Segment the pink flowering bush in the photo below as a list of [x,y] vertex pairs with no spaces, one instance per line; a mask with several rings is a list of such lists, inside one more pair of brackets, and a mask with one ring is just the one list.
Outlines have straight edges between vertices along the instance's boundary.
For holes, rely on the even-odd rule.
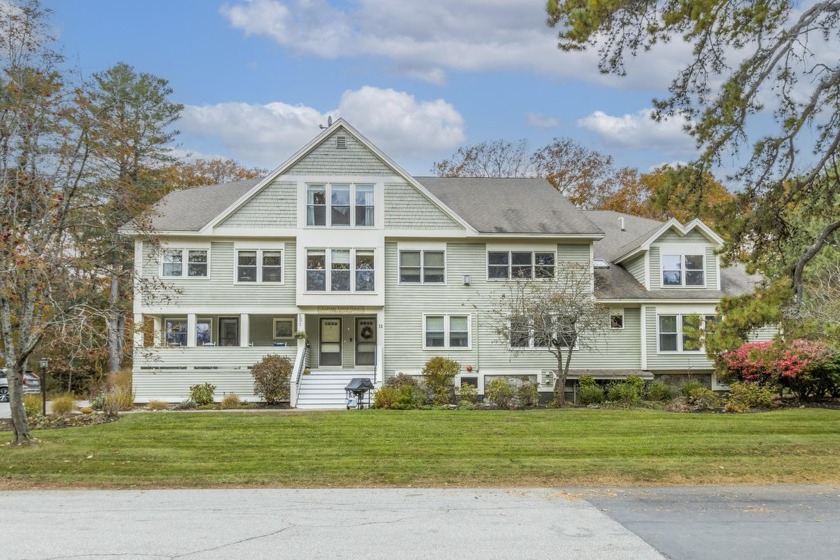
[[744,382],[788,388],[802,398],[812,397],[837,396],[840,389],[840,355],[822,342],[797,339],[788,344],[777,342],[767,342],[747,343],[736,349],[722,354],[721,363],[725,369],[727,378]]

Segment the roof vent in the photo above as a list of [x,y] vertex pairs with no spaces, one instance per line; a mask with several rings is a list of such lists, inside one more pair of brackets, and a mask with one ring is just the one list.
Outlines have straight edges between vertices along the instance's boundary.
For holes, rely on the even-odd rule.
[[336,137],[336,148],[339,149],[346,149],[346,137],[342,135],[340,135]]
[[625,219],[623,216],[618,218],[621,231],[626,231],[625,224]]
[[610,264],[604,259],[600,258],[597,258],[593,260],[593,265],[595,269],[608,269],[610,268]]

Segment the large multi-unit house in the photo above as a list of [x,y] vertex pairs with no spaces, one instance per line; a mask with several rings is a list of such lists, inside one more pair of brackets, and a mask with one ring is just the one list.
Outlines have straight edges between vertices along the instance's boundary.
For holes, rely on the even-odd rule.
[[287,356],[293,363],[291,406],[342,407],[349,378],[368,377],[377,385],[397,373],[419,375],[425,362],[436,355],[452,358],[463,366],[456,383],[473,383],[481,394],[487,381],[497,376],[527,377],[539,383],[540,391],[552,391],[557,360],[534,339],[513,348],[496,334],[494,298],[514,278],[537,278],[548,281],[569,265],[584,266],[593,277],[596,301],[608,309],[606,329],[594,348],[581,348],[573,354],[569,388],[582,373],[606,380],[632,374],[670,379],[689,374],[714,385],[711,361],[690,337],[689,322],[715,315],[720,297],[751,292],[754,282],[741,267],[721,268],[717,252],[723,241],[703,222],[654,221],[611,211],[579,211],[543,179],[412,177],[341,118],[265,178],[171,192],[157,205],[153,221],[157,244],[136,237],[135,253],[138,284],[134,304],[135,324],[148,326],[135,335],[133,375],[137,401],[186,399],[191,384],[214,383],[217,397],[233,392],[246,399],[255,399],[250,367],[268,353]]

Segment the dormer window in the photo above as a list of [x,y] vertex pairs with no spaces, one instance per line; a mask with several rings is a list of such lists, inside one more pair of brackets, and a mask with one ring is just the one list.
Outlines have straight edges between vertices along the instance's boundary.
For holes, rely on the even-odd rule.
[[662,283],[663,287],[701,287],[705,286],[704,266],[704,255],[700,254],[664,254],[662,257]]

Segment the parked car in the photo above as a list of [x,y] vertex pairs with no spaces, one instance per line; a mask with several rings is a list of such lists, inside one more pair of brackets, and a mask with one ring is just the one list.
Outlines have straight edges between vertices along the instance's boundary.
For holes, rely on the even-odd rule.
[[[30,371],[26,371],[23,376],[23,394],[40,394],[41,391],[40,378]],[[8,383],[7,370],[0,368],[0,402],[8,402],[9,398],[8,391]]]

